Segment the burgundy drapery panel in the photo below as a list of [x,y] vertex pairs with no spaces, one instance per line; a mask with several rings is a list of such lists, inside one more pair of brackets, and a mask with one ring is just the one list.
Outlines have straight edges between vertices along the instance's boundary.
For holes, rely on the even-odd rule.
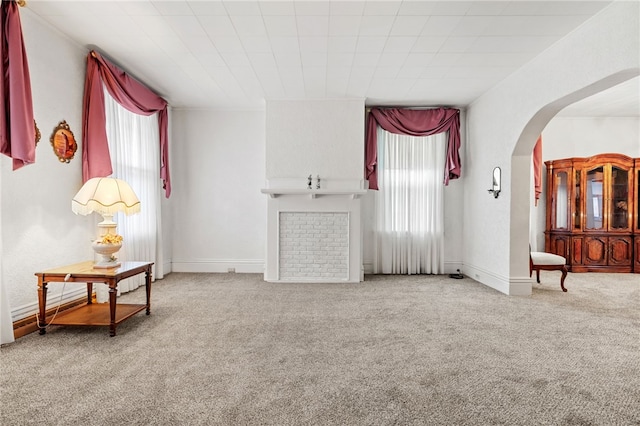
[[534,181],[535,203],[536,207],[539,199],[542,192],[542,136],[540,135],[534,147],[533,154]]
[[104,100],[103,83],[112,97],[121,105],[130,112],[146,116],[158,113],[160,145],[160,176],[163,182],[166,197],[170,197],[171,189],[168,161],[168,123],[167,102],[100,55],[93,50],[87,57],[87,64],[83,106],[83,179],[86,183],[89,178],[109,176],[112,172],[112,168],[106,132],[106,121]]
[[416,136],[427,136],[449,131],[446,163],[445,168],[444,185],[448,184],[450,179],[460,178],[461,164],[459,155],[460,141],[459,109],[442,108],[423,110],[392,108],[387,109],[373,108],[370,112],[368,120],[365,147],[365,177],[369,182],[369,189],[378,189],[377,172],[377,137],[376,126],[378,125],[387,131],[396,134]]
[[35,129],[30,78],[27,57],[24,45],[18,6],[14,0],[9,1],[2,1],[0,7],[0,21],[2,25],[2,34],[0,40],[0,49],[2,80],[0,91],[0,152],[13,159],[13,170],[35,162]]

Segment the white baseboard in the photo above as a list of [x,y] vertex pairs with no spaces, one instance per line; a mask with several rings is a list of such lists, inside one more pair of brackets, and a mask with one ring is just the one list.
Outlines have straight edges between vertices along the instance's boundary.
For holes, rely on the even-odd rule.
[[226,259],[224,260],[200,260],[196,261],[186,260],[174,260],[172,263],[172,272],[208,273],[227,273],[231,271],[238,273],[264,273],[264,259],[248,260]]
[[[53,293],[49,291],[47,293],[47,309],[73,301],[83,297],[86,298],[87,292],[86,285],[79,288],[75,287],[73,290],[65,289],[63,296],[61,298],[61,293]],[[39,304],[37,301],[32,303],[26,304],[12,309],[11,313],[12,323],[35,314],[39,311]]]
[[[462,261],[444,261],[444,274],[448,274],[455,273],[459,270],[462,270]],[[365,262],[363,265],[365,274],[373,274],[373,264],[370,262]]]
[[516,296],[527,296],[532,294],[532,279],[529,277],[521,277],[511,278],[507,276],[502,276],[477,266],[465,264],[463,265],[462,273],[470,278],[498,291],[507,295]]

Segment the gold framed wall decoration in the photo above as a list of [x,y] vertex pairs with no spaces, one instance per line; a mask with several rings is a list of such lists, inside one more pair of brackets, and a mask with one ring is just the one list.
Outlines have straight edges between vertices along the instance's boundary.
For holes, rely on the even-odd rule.
[[58,158],[60,162],[69,163],[74,156],[77,149],[77,144],[74,136],[68,124],[63,119],[54,130],[50,138],[50,140],[54,153]]

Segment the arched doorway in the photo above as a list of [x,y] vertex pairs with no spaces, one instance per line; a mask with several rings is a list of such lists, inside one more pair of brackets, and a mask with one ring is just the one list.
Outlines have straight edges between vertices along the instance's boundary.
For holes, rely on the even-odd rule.
[[511,194],[510,255],[510,276],[517,276],[528,275],[528,253],[530,241],[529,229],[531,225],[530,221],[532,177],[531,172],[531,157],[534,146],[538,137],[550,121],[564,108],[574,103],[606,90],[640,75],[640,70],[635,68],[617,73],[596,82],[548,104],[539,110],[528,122],[521,133],[514,148],[511,160],[511,168],[512,172],[510,182],[512,190]]

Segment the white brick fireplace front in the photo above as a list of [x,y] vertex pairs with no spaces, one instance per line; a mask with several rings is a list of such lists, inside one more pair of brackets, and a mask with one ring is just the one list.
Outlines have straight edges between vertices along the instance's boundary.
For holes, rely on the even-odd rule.
[[362,189],[263,189],[262,192],[268,195],[267,242],[265,281],[274,282],[359,282],[363,280],[362,253],[362,234],[360,196],[367,192]]

